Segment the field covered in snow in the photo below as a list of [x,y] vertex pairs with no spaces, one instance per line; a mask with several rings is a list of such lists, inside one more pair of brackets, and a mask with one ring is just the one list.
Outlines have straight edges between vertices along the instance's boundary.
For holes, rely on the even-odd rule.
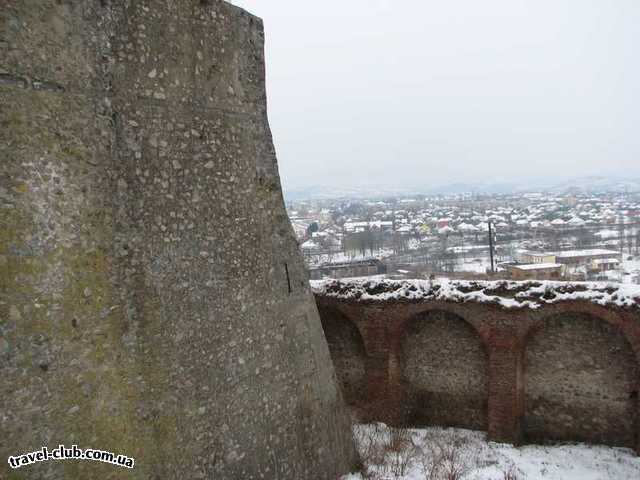
[[486,441],[486,433],[459,429],[434,427],[425,429],[393,429],[379,423],[368,425],[358,425],[354,427],[354,435],[363,465],[362,472],[344,476],[342,480],[573,480],[640,480],[640,458],[628,449],[580,444],[567,444],[551,446],[534,445],[518,447]]

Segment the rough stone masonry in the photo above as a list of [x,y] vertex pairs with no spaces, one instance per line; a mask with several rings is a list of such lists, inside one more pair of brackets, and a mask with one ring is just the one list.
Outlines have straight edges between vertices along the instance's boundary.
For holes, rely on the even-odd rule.
[[[284,208],[266,110],[262,21],[229,4],[213,0],[0,0],[0,458],[0,478],[273,479],[332,479],[351,468],[354,456],[349,424],[303,265]],[[133,471],[88,461],[49,462],[10,471],[6,457],[60,444],[108,450],[135,458]]]
[[595,283],[421,280],[396,281],[381,280],[335,280],[314,283],[314,289],[329,346],[346,399],[361,420],[413,426],[438,425],[486,430],[490,439],[514,443],[533,442],[581,441],[640,449],[640,286]]

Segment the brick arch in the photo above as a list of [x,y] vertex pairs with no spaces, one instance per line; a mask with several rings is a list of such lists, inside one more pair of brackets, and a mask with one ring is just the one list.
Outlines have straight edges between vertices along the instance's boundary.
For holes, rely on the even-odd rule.
[[322,326],[336,373],[345,401],[351,405],[357,404],[363,398],[366,387],[366,353],[363,339],[357,325],[337,308],[325,306],[319,308]]
[[524,378],[525,402],[523,427],[525,439],[531,441],[553,440],[562,441],[583,441],[636,448],[638,440],[638,394],[640,371],[637,354],[625,331],[623,319],[613,312],[590,305],[566,305],[546,310],[548,314],[540,319],[527,335],[524,354]]
[[480,338],[487,349],[490,344],[490,330],[485,320],[486,312],[481,309],[477,309],[478,305],[474,305],[470,310],[470,304],[435,301],[427,304],[414,305],[412,310],[403,315],[399,322],[395,326],[395,337],[400,337],[403,333],[409,323],[413,321],[420,316],[432,313],[443,312],[457,318],[470,326]]
[[403,383],[408,399],[408,422],[414,425],[438,425],[482,429],[487,429],[488,377],[488,356],[485,344],[476,328],[462,317],[450,311],[438,309],[429,309],[415,315],[405,322],[403,332],[400,338],[400,361]]
[[564,302],[544,305],[544,309],[537,312],[538,321],[530,328],[526,336],[525,343],[542,328],[544,327],[544,320],[551,317],[566,314],[583,314],[596,317],[602,321],[607,323],[620,330],[631,347],[636,359],[637,363],[640,364],[640,326],[637,322],[637,313],[633,314],[629,313],[629,317],[635,316],[636,318],[627,318],[627,314],[622,313],[618,310],[610,308],[590,302],[584,301],[568,301]]

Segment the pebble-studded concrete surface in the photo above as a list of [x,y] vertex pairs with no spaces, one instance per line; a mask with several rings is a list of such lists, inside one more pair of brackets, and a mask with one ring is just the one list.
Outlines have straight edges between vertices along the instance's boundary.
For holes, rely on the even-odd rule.
[[[0,0],[0,455],[0,478],[145,478],[332,479],[351,468],[353,457],[350,428],[306,274],[285,212],[266,110],[262,21],[237,8],[215,0],[87,0]],[[10,472],[6,457],[60,444],[113,451],[136,458],[133,471],[88,461],[46,462]]]

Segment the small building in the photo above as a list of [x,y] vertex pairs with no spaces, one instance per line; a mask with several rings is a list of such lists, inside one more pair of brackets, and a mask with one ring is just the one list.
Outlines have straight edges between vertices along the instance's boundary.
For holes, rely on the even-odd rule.
[[520,261],[525,264],[551,264],[556,262],[556,257],[553,253],[535,252],[531,252],[525,251],[523,252],[519,252],[518,256]]
[[590,270],[593,271],[602,272],[614,270],[618,268],[621,262],[618,258],[598,258],[591,261]]
[[466,223],[462,223],[457,227],[458,231],[465,233],[476,233],[480,230],[478,228],[471,224]]
[[309,240],[305,241],[301,246],[303,253],[306,252],[311,252],[318,251],[321,249],[321,245],[310,238]]
[[393,222],[391,221],[371,221],[373,222],[369,222],[369,228],[373,230],[377,230],[383,232],[392,232],[393,230]]
[[343,225],[343,229],[345,233],[357,233],[367,231],[369,230],[385,232],[389,232],[393,231],[393,221],[358,221],[356,222],[347,222]]
[[449,226],[451,219],[449,218],[441,218],[437,220],[436,225],[438,229],[441,229]]
[[563,265],[556,263],[537,263],[535,264],[522,264],[506,265],[506,268],[510,275],[511,279],[516,280],[526,280],[530,279],[543,280],[556,280],[561,278],[563,273]]
[[556,262],[565,265],[573,265],[571,266],[583,265],[587,266],[597,259],[619,259],[620,255],[620,252],[612,250],[600,249],[587,249],[583,250],[570,250],[556,253]]

